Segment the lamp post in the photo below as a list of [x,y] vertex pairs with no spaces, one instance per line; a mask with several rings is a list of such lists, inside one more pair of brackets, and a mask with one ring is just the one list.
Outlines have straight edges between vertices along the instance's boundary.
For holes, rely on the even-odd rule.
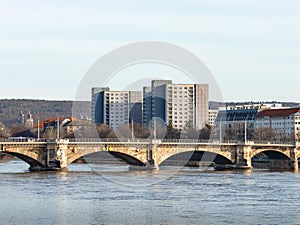
[[244,128],[245,126],[244,136],[245,144],[247,141],[247,122],[245,119],[245,124]]
[[59,120],[59,116],[57,119],[57,139],[59,140],[60,133]]

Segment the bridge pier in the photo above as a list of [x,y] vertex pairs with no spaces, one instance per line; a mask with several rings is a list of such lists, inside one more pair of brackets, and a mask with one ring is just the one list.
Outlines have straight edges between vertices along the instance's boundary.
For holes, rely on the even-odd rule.
[[290,168],[296,172],[298,172],[298,167],[299,169],[297,154],[298,156],[297,144],[295,145],[296,147],[292,149],[291,148],[290,159]]
[[252,169],[250,153],[251,151],[251,146],[242,144],[236,146],[236,160],[235,165],[237,169]]
[[298,172],[298,166],[297,152],[297,148],[293,148],[291,149],[290,150],[290,155],[289,159],[270,159],[270,169],[273,170],[289,170],[293,171]]
[[49,140],[51,141],[47,141],[46,147],[43,151],[44,156],[42,157],[43,159],[40,164],[32,163],[29,168],[30,171],[52,171],[63,170],[67,169],[68,164],[67,163],[67,158],[68,140]]
[[146,166],[147,169],[158,169],[159,164],[158,159],[158,145],[162,142],[159,140],[152,140],[151,139],[150,144],[147,145],[147,149],[146,158],[147,159]]

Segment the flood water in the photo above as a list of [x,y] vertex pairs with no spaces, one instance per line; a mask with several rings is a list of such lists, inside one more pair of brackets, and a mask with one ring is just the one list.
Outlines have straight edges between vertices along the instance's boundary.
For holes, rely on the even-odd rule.
[[130,171],[127,165],[101,164],[73,164],[69,166],[68,172],[42,172],[36,173],[28,172],[28,165],[17,159],[0,163],[0,224],[300,224],[300,175],[292,172],[272,172],[265,170],[219,172],[209,169],[204,171],[198,168],[184,168],[166,167],[151,171]]

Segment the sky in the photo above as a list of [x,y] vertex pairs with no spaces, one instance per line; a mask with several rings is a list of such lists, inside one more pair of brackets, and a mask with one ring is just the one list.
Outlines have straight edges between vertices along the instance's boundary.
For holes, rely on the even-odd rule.
[[[155,41],[170,43],[186,49],[196,55],[206,65],[216,81],[225,101],[293,101],[300,102],[300,0],[253,0],[249,1],[239,0],[183,0],[151,0],[104,1],[100,0],[78,1],[46,1],[30,0],[24,1],[12,0],[8,1],[0,0],[0,98],[21,99],[74,100],[80,83],[89,69],[98,59],[117,48],[136,42]],[[172,68],[160,68],[147,66],[143,69],[137,66],[120,72],[119,76],[134,82],[145,76],[160,78],[174,78],[174,82],[189,83],[190,80]],[[130,86],[113,78],[108,84],[113,89],[120,89]],[[210,90],[210,100],[219,100],[214,95],[214,90]],[[88,95],[85,100],[90,100]],[[99,85],[95,80],[95,86]]]

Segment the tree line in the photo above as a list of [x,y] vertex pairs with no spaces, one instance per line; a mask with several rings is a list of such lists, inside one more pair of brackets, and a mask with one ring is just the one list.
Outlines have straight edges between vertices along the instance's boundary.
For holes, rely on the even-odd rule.
[[106,124],[96,124],[88,126],[82,126],[80,129],[71,127],[60,127],[58,132],[56,127],[51,126],[45,130],[29,129],[23,126],[15,125],[9,126],[9,127],[0,122],[0,138],[17,137],[31,137],[35,138],[39,137],[45,139],[56,139],[58,134],[60,138],[116,138],[118,139],[123,138],[128,139],[132,138],[143,139],[151,138],[162,139],[196,139],[204,142],[209,140],[211,141],[215,140],[219,141],[230,142],[248,141],[265,142],[275,142],[276,140],[280,140],[280,142],[290,142],[295,141],[295,136],[299,141],[300,137],[300,131],[291,134],[291,136],[287,136],[284,131],[279,131],[275,132],[271,127],[263,127],[255,129],[253,126],[245,129],[244,125],[240,124],[225,128],[221,132],[213,127],[206,125],[201,129],[196,129],[191,127],[187,127],[183,129],[176,129],[170,124],[166,126],[163,124],[157,124],[154,133],[154,129],[150,129],[145,125],[137,123],[132,123],[123,124],[116,128],[112,128]]

